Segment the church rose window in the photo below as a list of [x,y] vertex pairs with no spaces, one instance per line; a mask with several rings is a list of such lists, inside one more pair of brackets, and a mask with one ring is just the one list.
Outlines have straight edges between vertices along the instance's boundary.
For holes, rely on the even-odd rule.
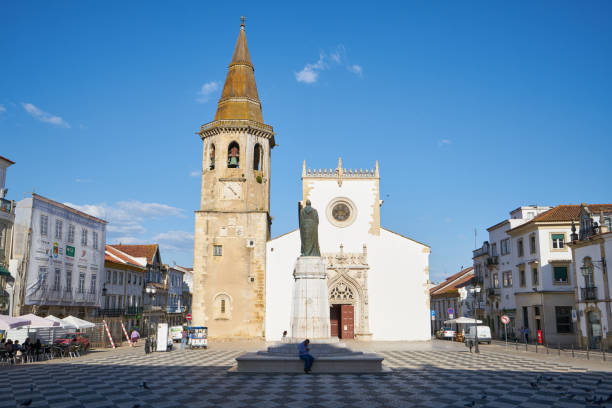
[[349,218],[350,214],[350,208],[344,203],[338,203],[333,207],[332,212],[333,217],[338,221],[342,222],[347,220]]
[[334,198],[328,205],[326,212],[327,217],[330,223],[338,227],[346,227],[350,225],[355,221],[357,213],[356,207],[351,200],[345,197]]

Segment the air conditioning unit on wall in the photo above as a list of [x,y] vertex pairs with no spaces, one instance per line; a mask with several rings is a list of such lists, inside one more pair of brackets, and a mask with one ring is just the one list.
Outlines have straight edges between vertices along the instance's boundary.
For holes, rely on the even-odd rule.
[[255,243],[254,239],[247,239],[246,242],[246,247],[249,248],[254,248],[255,244]]

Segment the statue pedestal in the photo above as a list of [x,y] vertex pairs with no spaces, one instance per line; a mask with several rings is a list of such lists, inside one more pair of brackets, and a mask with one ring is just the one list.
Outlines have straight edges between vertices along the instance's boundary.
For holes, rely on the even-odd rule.
[[297,261],[293,275],[295,280],[291,318],[290,322],[291,336],[294,339],[329,340],[330,336],[330,328],[328,292],[326,276],[326,263],[322,257],[314,256],[300,256]]

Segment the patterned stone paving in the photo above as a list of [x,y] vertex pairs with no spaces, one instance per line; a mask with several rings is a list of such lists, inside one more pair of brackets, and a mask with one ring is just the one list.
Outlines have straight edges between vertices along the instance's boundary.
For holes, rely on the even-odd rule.
[[[177,351],[145,355],[140,348],[96,353],[81,358],[57,360],[14,367],[0,367],[0,407],[17,407],[31,399],[30,407],[237,407],[471,407],[534,407],[612,407],[612,376],[609,372],[585,370],[553,360],[541,361],[524,356],[486,353],[477,356],[461,351],[448,350],[434,351],[381,351],[393,373],[386,375],[237,374],[228,371],[239,351],[209,350]],[[597,401],[610,397],[610,403]],[[146,382],[149,390],[141,386],[142,381]]]

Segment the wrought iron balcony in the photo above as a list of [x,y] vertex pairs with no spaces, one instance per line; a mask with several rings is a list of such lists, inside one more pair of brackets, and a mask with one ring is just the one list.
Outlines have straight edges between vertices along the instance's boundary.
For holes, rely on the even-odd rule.
[[499,296],[501,292],[501,289],[499,288],[487,288],[487,296],[491,297],[495,296]]
[[105,308],[103,309],[98,309],[98,316],[101,317],[118,317],[123,315],[124,313],[124,309],[118,308]]
[[581,288],[581,299],[584,300],[597,300],[597,287],[584,287],[586,288]]
[[142,314],[143,310],[143,308],[141,307],[135,307],[131,306],[133,307],[127,307],[125,311],[125,314],[128,315],[135,315]]
[[489,256],[487,259],[487,266],[491,266],[498,265],[498,256]]

